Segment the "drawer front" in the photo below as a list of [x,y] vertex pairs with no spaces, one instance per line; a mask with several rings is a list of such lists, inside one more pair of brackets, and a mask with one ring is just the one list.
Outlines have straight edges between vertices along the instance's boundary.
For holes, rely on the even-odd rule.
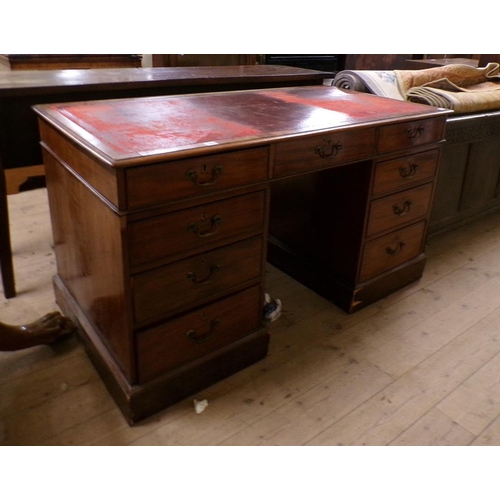
[[370,207],[370,211],[367,229],[367,237],[402,224],[408,223],[418,218],[426,215],[429,210],[433,184],[431,183],[425,185],[372,201]]
[[131,168],[126,171],[126,186],[128,205],[128,209],[142,208],[216,192],[229,188],[266,180],[268,172],[268,147],[264,147],[234,152],[188,159],[148,166]]
[[372,194],[377,195],[396,189],[404,189],[411,186],[411,184],[425,181],[429,181],[433,179],[435,175],[439,156],[439,150],[433,150],[418,154],[406,156],[392,160],[376,163],[375,172]]
[[334,165],[371,157],[374,152],[375,129],[359,129],[346,131],[323,134],[311,137],[298,138],[277,143],[275,149],[274,176],[276,177],[328,167]]
[[418,256],[421,251],[425,227],[425,220],[398,231],[393,232],[389,234],[366,243],[361,266],[359,281],[362,282],[412,259]]
[[262,305],[260,301],[260,287],[254,287],[226,299],[216,302],[137,335],[137,347],[139,382],[144,383],[160,375],[204,356],[250,333],[260,327],[262,322]]
[[439,141],[443,139],[444,133],[445,118],[433,118],[435,119],[418,120],[381,127],[379,134],[378,151],[381,154],[407,149]]
[[136,275],[132,279],[135,321],[139,322],[178,311],[194,302],[202,301],[251,280],[261,278],[262,266],[262,236],[252,238],[164,266],[157,269]]
[[203,250],[205,246],[229,237],[234,237],[245,232],[263,230],[265,211],[265,191],[258,192],[192,208],[132,223],[129,226],[129,240],[131,265],[136,266],[175,256],[179,254],[189,252],[193,254]]

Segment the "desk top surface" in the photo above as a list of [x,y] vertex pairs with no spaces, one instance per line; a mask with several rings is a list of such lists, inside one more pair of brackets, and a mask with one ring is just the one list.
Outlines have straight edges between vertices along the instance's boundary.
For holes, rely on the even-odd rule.
[[59,70],[29,70],[0,72],[0,96],[7,95],[37,92],[54,92],[71,89],[78,90],[117,88],[131,88],[139,85],[169,87],[169,86],[210,85],[247,81],[298,81],[333,78],[334,73],[277,65],[243,65],[239,66],[216,66],[182,67],[92,69],[79,70],[75,69]]
[[450,111],[425,105],[397,101],[368,94],[345,91],[332,87],[317,85],[312,86],[197,94],[68,103],[34,106],[35,111],[43,118],[112,166],[126,166],[132,163],[145,163],[146,157],[151,161],[160,161],[196,154],[206,154],[223,150],[266,144],[273,141],[324,131],[378,125],[446,114]]

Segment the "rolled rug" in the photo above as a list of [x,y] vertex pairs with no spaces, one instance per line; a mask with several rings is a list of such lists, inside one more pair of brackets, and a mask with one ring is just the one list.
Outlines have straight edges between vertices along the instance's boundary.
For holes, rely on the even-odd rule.
[[332,84],[338,88],[363,92],[370,93],[378,96],[401,100],[405,100],[399,91],[396,78],[394,71],[347,70],[338,73],[335,77]]
[[408,101],[420,103],[453,110],[457,113],[475,112],[500,109],[500,86],[499,67],[498,63],[489,63],[485,68],[477,68],[458,64],[415,71],[399,70],[395,71],[399,89]]
[[341,89],[352,90],[362,92],[368,92],[368,90],[362,81],[359,75],[354,71],[345,70],[338,73],[333,80],[332,85],[336,87]]
[[439,89],[427,87],[416,87],[411,89],[405,94],[408,101],[430,105],[453,110],[457,113],[467,113],[496,110],[500,109],[500,88],[494,91],[476,92],[455,92]]

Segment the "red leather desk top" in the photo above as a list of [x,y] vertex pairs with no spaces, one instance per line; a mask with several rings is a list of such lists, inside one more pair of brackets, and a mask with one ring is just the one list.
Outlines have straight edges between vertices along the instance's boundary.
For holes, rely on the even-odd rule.
[[35,106],[36,112],[57,127],[64,129],[73,138],[106,159],[112,166],[118,166],[121,161],[149,157],[153,155],[182,156],[193,154],[193,150],[206,154],[208,149],[222,146],[226,148],[265,143],[266,141],[339,128],[348,128],[435,116],[448,111],[437,108],[378,97],[368,94],[350,92],[327,86],[312,86],[275,89],[241,91],[82,102]]

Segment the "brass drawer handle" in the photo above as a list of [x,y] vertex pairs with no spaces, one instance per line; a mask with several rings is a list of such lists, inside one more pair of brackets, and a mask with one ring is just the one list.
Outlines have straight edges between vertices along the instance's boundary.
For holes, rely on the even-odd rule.
[[403,203],[403,206],[395,205],[393,205],[393,211],[395,215],[402,216],[406,215],[409,211],[413,203],[409,200],[408,200]]
[[327,140],[329,141],[325,141],[327,147],[317,146],[313,151],[322,158],[329,158],[337,155],[342,148],[342,144],[338,143],[332,144],[332,140]]
[[424,131],[424,127],[423,126],[419,126],[417,127],[409,128],[406,130],[408,138],[413,139],[421,137]]
[[205,285],[211,283],[211,281],[214,275],[220,270],[220,266],[215,264],[214,264],[210,266],[210,272],[208,276],[200,279],[195,273],[191,272],[190,272],[186,275],[187,279],[192,281],[195,285]]
[[402,166],[398,168],[401,177],[408,179],[412,178],[416,175],[417,171],[420,167],[418,164],[412,163],[411,162],[406,166]]
[[[223,167],[220,165],[216,165],[212,170],[211,175],[211,179],[205,182],[200,182],[198,179],[198,173],[194,170],[190,170],[186,172],[187,178],[197,185],[203,187],[212,185],[216,182],[218,177],[223,173]],[[203,173],[206,173],[206,165],[203,165]]]
[[209,331],[206,333],[199,336],[195,330],[190,330],[185,334],[190,340],[197,344],[201,344],[211,339],[216,333],[216,329],[221,322],[220,318],[215,320],[211,321]]
[[199,237],[202,238],[211,236],[217,233],[220,225],[222,222],[222,215],[214,215],[211,220],[211,225],[209,229],[205,231],[200,230],[200,228],[198,224],[194,222],[189,223],[188,230],[192,232]]
[[386,253],[394,257],[399,255],[402,251],[405,244],[404,242],[398,242],[398,245],[397,243],[396,248],[392,249],[389,247],[386,248]]

